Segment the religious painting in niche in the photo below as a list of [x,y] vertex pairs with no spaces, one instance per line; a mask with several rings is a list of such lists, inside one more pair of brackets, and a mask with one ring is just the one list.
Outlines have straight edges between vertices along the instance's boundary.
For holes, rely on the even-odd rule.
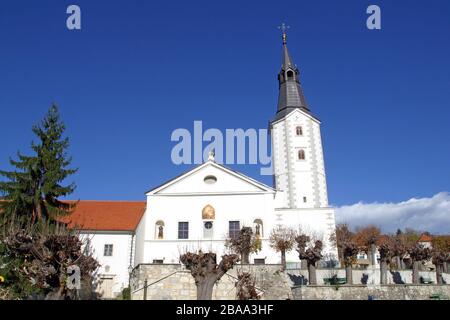
[[156,228],[155,232],[156,234],[156,238],[159,239],[163,239],[164,237],[164,222],[160,220],[158,221],[157,221],[155,226]]
[[215,219],[215,209],[209,204],[205,206],[202,211],[202,219],[205,220],[211,220]]
[[257,238],[261,238],[263,235],[263,223],[261,219],[255,219],[254,222],[255,237]]

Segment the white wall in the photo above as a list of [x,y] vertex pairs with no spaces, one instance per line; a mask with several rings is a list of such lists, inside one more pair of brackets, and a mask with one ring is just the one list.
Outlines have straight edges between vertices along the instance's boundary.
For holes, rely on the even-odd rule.
[[[212,250],[220,254],[224,252],[223,242],[228,236],[229,221],[240,221],[240,226],[254,226],[253,221],[260,218],[263,222],[263,238],[269,235],[273,213],[273,194],[267,193],[248,195],[215,195],[181,196],[149,196],[147,210],[145,214],[145,247],[144,256],[140,263],[150,263],[155,259],[164,259],[165,264],[177,262],[180,254],[189,250],[196,250],[202,248],[206,250]],[[202,209],[209,204],[215,208],[215,218],[213,222],[213,238],[205,240],[203,236],[203,230]],[[178,222],[189,222],[189,240],[178,240]],[[157,239],[155,225],[158,220],[164,221],[164,239]]]
[[[294,134],[296,121],[301,118],[305,123],[303,132],[309,146],[316,154],[303,164],[307,166],[307,174],[292,164],[294,170],[288,173],[295,176],[295,187],[288,190],[276,192],[272,189],[244,176],[231,172],[210,160],[186,174],[147,194],[147,209],[138,231],[136,263],[151,263],[155,260],[161,260],[165,263],[178,263],[180,255],[186,252],[199,250],[216,252],[219,258],[225,252],[224,241],[228,237],[229,221],[239,221],[241,226],[255,227],[255,219],[263,221],[262,234],[263,246],[262,250],[250,258],[265,258],[267,264],[280,262],[280,254],[270,248],[268,241],[272,229],[279,225],[288,226],[297,231],[301,228],[304,233],[313,234],[325,243],[325,254],[332,254],[337,258],[337,249],[329,243],[330,234],[335,230],[334,209],[327,207],[326,190],[321,151],[319,123],[315,120],[308,118],[298,111],[296,115],[290,117],[293,122],[291,126]],[[275,209],[283,205],[283,200],[290,194],[295,194],[300,187],[308,192],[308,198],[314,200],[304,208],[292,209]],[[204,236],[204,220],[202,220],[202,209],[209,204],[215,209],[213,238],[209,239]],[[178,239],[178,222],[189,222],[189,239]],[[158,239],[157,221],[164,222],[164,239]],[[297,251],[287,253],[287,261],[299,262]],[[210,184],[204,182],[205,177],[211,175],[216,177],[216,183]],[[306,174],[314,177],[304,181],[297,174]],[[317,177],[323,173],[323,179]],[[139,247],[144,243],[143,248]]]
[[[117,295],[121,293],[122,289],[128,286],[129,277],[128,272],[133,236],[131,233],[111,232],[84,232],[80,235],[83,240],[89,239],[93,255],[101,265],[98,272],[100,278],[107,276],[112,277],[114,282],[112,292]],[[113,256],[104,256],[104,248],[105,244],[113,244]],[[109,265],[109,271],[106,270]]]
[[[324,245],[323,253],[324,257],[331,255],[337,260],[337,247],[330,242],[330,235],[335,232],[335,216],[333,208],[318,208],[316,209],[275,209],[274,216],[276,216],[276,223],[292,227],[298,231],[322,241]],[[299,260],[297,252],[294,250],[287,254],[287,261],[298,262]]]
[[[224,241],[228,236],[229,221],[240,221],[240,226],[249,226],[254,227],[254,220],[259,219],[263,221],[262,238],[262,250],[251,256],[251,262],[256,258],[265,258],[267,263],[280,263],[280,254],[275,252],[270,246],[268,240],[272,229],[279,225],[289,226],[298,232],[299,229],[308,234],[314,234],[325,243],[324,254],[330,253],[337,257],[337,251],[329,242],[330,232],[334,232],[334,212],[333,208],[313,209],[292,209],[286,210],[274,209],[274,194],[230,195],[223,195],[173,196],[148,196],[149,203],[145,215],[145,230],[143,255],[137,254],[136,264],[141,263],[151,263],[155,260],[162,260],[166,263],[178,263],[180,254],[189,251],[201,249],[216,252],[219,258],[225,251]],[[202,210],[208,203],[215,208],[216,216],[214,222],[214,235],[212,239],[204,239],[203,230]],[[178,240],[178,222],[189,222],[189,240]],[[158,220],[164,221],[164,239],[157,239],[157,231],[155,225]],[[299,262],[297,251],[293,250],[287,254],[287,262]],[[141,239],[141,235],[136,238]]]
[[146,214],[144,214],[141,219],[136,229],[135,236],[135,255],[133,267],[144,261],[144,254],[145,240],[146,218]]
[[[326,180],[320,126],[320,122],[309,115],[299,110],[295,110],[288,115],[283,119],[273,124],[271,132],[273,153],[274,171],[277,190],[278,189],[286,192],[287,197],[283,207],[290,208],[320,208],[328,207],[328,201]],[[302,148],[305,152],[305,160],[298,160],[298,152]],[[303,135],[297,137],[296,130],[297,125],[302,127]],[[306,197],[306,202],[304,202],[304,197]]]

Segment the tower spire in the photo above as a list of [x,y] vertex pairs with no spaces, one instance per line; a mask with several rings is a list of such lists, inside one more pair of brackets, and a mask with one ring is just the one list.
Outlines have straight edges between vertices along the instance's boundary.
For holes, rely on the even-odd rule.
[[294,63],[289,53],[287,46],[287,34],[286,32],[290,27],[283,23],[278,27],[282,32],[282,66],[278,75],[279,87],[279,95],[277,111],[277,119],[278,119],[288,114],[295,109],[299,108],[309,112],[309,109],[306,102],[300,82],[299,71],[297,67]]

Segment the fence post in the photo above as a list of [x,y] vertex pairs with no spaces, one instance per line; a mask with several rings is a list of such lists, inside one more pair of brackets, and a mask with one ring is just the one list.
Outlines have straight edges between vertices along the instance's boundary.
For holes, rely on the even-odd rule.
[[143,299],[146,300],[147,300],[147,279],[145,279],[144,284],[144,295]]

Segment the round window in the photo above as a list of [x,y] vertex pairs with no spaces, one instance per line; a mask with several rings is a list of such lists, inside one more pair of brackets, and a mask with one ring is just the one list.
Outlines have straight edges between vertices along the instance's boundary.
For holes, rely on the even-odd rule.
[[211,229],[213,225],[213,223],[209,221],[207,223],[206,221],[204,225],[206,229]]
[[215,184],[213,183],[217,182],[217,178],[216,177],[212,175],[209,175],[204,178],[204,182],[207,184]]

